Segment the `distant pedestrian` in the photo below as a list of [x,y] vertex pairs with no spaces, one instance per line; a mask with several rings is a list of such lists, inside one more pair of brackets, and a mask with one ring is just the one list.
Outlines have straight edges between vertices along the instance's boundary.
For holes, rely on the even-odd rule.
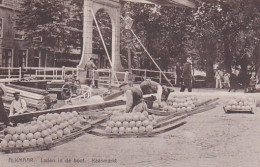
[[216,69],[218,70],[215,72],[216,89],[217,88],[222,88],[222,78],[223,74],[221,70],[220,69]]
[[224,76],[223,77],[224,81],[223,84],[224,88],[230,88],[230,74],[226,71],[224,71]]
[[96,71],[97,68],[94,62],[94,59],[92,58],[91,57],[87,63],[86,62],[85,70],[87,71],[86,78],[90,78],[91,76],[91,72],[94,68]]
[[192,60],[189,56],[187,59],[187,62],[184,64],[182,76],[183,81],[181,82],[183,82],[181,86],[180,92],[184,92],[187,87],[188,91],[188,92],[192,92],[192,77],[193,79],[192,72]]
[[90,58],[88,62],[86,64],[85,68],[86,72],[86,76],[88,84],[89,86],[91,84],[92,80],[91,78],[93,77],[92,74],[93,74],[93,70],[96,70],[97,68],[94,62],[94,59],[92,58]]
[[255,72],[252,72],[252,76],[251,74],[249,85],[248,92],[254,92],[256,88],[257,81],[256,74]]
[[234,69],[231,75],[230,86],[229,93],[233,88],[234,92],[238,89],[239,85],[238,75],[240,74],[241,67],[242,66],[238,65],[235,70]]

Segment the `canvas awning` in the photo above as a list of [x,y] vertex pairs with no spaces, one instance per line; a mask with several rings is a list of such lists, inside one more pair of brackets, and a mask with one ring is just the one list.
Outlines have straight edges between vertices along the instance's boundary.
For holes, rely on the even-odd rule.
[[123,0],[121,1],[125,1],[137,3],[155,4],[165,6],[173,6],[171,7],[175,6],[186,7],[195,8],[195,3],[190,0]]

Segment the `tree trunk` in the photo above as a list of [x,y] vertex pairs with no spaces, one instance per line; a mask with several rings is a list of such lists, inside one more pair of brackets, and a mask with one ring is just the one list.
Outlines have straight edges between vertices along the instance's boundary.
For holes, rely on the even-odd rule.
[[207,53],[206,58],[206,86],[209,87],[214,87],[214,73],[213,66],[216,56],[216,42],[211,40],[207,40],[207,43],[205,43],[206,48],[207,52],[205,53]]
[[224,57],[225,55],[224,60],[224,64],[227,71],[227,72],[231,73],[231,68],[233,56],[230,54],[230,44],[229,40],[228,35],[224,35]]

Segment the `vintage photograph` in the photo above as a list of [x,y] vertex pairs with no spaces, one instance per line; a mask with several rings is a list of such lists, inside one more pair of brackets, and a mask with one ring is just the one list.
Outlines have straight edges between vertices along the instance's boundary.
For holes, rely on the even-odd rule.
[[208,167],[260,167],[260,162],[260,70],[260,0],[0,0],[0,167]]

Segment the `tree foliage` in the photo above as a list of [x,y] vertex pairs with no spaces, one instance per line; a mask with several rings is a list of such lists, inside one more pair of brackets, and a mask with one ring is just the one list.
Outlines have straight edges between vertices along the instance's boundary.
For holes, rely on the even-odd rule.
[[[64,27],[68,18],[68,13],[65,6],[66,1],[60,0],[54,0],[56,1],[48,0],[23,0],[22,5],[22,11],[18,15],[17,23],[18,29],[23,29],[26,33],[27,40],[30,41],[30,45],[37,48],[42,48],[54,51],[61,47],[65,48],[66,44],[66,35],[70,33]],[[32,40],[36,38],[42,38],[42,41],[36,40]]]
[[[165,7],[155,5],[121,2],[121,15],[125,16],[128,12],[134,21],[132,28],[146,48],[162,69],[166,70],[174,66],[176,62],[184,62],[187,56],[192,56],[195,62],[195,67],[206,71],[208,81],[212,83],[213,64],[219,64],[224,69],[231,70],[232,65],[236,65],[240,64],[244,70],[248,64],[254,65],[258,67],[260,63],[260,0],[196,0],[197,6],[195,9],[172,7]],[[30,40],[34,47],[38,47],[47,48],[55,51],[59,49],[66,50],[71,47],[78,48],[82,48],[83,12],[83,0],[23,0],[23,8],[18,19],[18,28],[26,30],[28,39],[37,36],[42,36],[44,40],[40,43],[32,40]],[[131,47],[133,62],[133,67],[151,69],[156,68],[146,54],[137,40],[128,34],[122,18],[121,23],[121,57],[124,65],[127,67],[127,53],[128,47]],[[112,36],[112,30],[111,19],[103,9],[96,13],[96,17],[110,55],[111,54]],[[94,50],[105,54],[103,45],[94,22],[93,23],[93,46]]]
[[[133,28],[141,39],[148,50],[157,61],[161,67],[167,69],[177,62],[183,62],[187,56],[192,56],[196,63],[196,68],[202,69],[207,72],[207,78],[209,82],[213,82],[213,64],[218,63],[221,67],[231,71],[231,66],[240,64],[245,71],[248,64],[259,66],[259,34],[260,8],[258,0],[198,0],[196,9],[162,7],[150,5],[136,4],[124,5],[128,7],[122,11],[130,11],[131,15],[135,22]],[[148,67],[144,63],[142,67]],[[144,53],[141,57],[145,57]]]

